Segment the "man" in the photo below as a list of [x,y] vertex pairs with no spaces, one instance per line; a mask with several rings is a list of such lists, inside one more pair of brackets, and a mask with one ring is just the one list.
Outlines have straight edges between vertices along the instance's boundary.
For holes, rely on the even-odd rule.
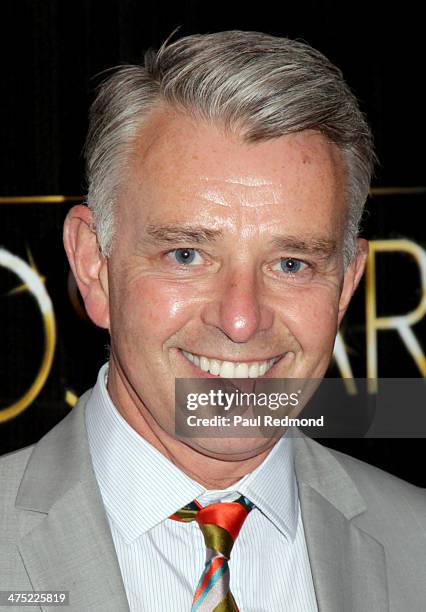
[[235,31],[183,38],[145,57],[145,65],[120,68],[102,87],[93,106],[87,147],[89,206],[76,206],[68,213],[64,230],[65,249],[91,321],[111,332],[111,354],[93,390],[85,393],[71,413],[36,445],[5,457],[1,462],[2,502],[0,589],[70,591],[70,610],[183,612],[187,610],[300,611],[418,611],[426,609],[424,579],[426,507],[424,492],[379,470],[302,438],[181,438],[175,433],[174,394],[176,378],[322,378],[329,363],[337,330],[363,272],[367,255],[367,242],[356,235],[368,191],[374,156],[369,129],[338,69],[316,51],[300,43],[257,33]]

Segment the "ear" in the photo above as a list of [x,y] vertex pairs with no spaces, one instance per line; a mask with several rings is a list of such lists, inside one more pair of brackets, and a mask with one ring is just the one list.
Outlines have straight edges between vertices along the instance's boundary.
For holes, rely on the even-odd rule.
[[357,254],[348,267],[345,272],[343,281],[343,285],[339,301],[338,320],[338,325],[340,326],[341,321],[347,309],[351,299],[363,275],[368,255],[368,243],[366,239],[357,238]]
[[65,249],[70,266],[83,299],[89,317],[98,326],[109,329],[109,302],[108,279],[108,259],[101,254],[96,233],[94,229],[92,213],[87,206],[77,205],[69,211],[65,220],[63,236]]

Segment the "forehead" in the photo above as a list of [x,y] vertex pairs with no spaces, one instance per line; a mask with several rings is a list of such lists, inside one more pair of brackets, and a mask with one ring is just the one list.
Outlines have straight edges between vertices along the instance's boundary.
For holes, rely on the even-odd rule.
[[345,169],[340,151],[317,132],[308,131],[255,143],[245,143],[239,136],[225,133],[222,128],[176,112],[159,109],[147,118],[137,137],[129,162],[125,191],[129,197],[123,198],[132,209],[132,215],[141,215],[150,221],[160,216],[172,216],[192,215],[210,210],[212,214],[241,211],[247,216],[249,208],[258,215],[261,209],[271,214],[273,206],[291,207],[303,215],[311,211],[341,209],[345,191]]

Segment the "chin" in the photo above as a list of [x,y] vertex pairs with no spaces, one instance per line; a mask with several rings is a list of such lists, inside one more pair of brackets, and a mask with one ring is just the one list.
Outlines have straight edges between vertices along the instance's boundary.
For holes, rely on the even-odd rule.
[[181,441],[194,450],[205,456],[219,460],[232,461],[246,460],[255,457],[273,447],[282,436],[282,431],[278,436],[269,438],[260,437],[252,438],[243,437],[233,438],[224,438],[220,439],[216,438],[182,438]]

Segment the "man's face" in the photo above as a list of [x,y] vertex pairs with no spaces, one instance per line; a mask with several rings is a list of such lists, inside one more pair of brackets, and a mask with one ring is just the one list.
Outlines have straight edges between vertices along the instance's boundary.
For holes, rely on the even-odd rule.
[[175,378],[221,376],[321,378],[328,366],[338,325],[354,287],[345,288],[342,257],[346,180],[340,152],[319,133],[305,132],[254,144],[244,144],[235,136],[225,135],[221,129],[173,113],[157,112],[146,122],[130,160],[128,181],[119,198],[115,219],[116,225],[115,241],[108,266],[109,319],[114,367],[134,402],[154,420],[157,426],[173,434]]

